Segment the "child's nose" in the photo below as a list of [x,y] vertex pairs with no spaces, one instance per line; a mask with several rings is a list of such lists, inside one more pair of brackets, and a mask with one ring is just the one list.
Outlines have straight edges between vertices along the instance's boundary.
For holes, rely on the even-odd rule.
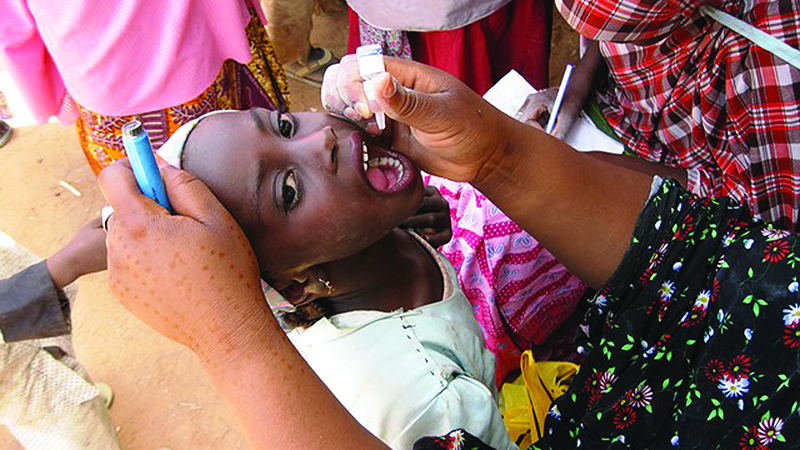
[[314,148],[314,157],[317,163],[324,169],[332,173],[336,173],[338,169],[338,154],[340,149],[337,135],[331,126],[327,126],[318,131]]
[[323,171],[335,174],[338,169],[339,144],[337,135],[331,126],[327,126],[312,133],[299,137],[293,140],[291,144],[294,151],[299,153],[307,164],[318,167]]

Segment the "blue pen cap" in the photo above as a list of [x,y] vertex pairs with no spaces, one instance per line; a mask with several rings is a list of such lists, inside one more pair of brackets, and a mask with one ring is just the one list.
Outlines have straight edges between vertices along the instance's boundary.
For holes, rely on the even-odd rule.
[[122,140],[133,170],[135,178],[141,192],[171,212],[173,212],[155,159],[153,149],[146,131],[140,121],[134,120],[123,124],[122,129]]

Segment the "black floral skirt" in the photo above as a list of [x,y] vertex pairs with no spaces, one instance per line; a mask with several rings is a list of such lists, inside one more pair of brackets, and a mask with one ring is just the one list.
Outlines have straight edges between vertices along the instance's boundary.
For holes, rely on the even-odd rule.
[[[556,401],[546,421],[546,436],[531,449],[614,448],[660,449],[800,449],[800,294],[797,283],[800,270],[800,236],[752,220],[748,210],[727,199],[700,199],[684,191],[677,183],[668,179],[659,186],[638,219],[630,247],[614,275],[592,300],[584,325],[587,336],[582,346],[588,355],[568,392]],[[444,437],[419,439],[416,448],[489,448],[461,430]]]

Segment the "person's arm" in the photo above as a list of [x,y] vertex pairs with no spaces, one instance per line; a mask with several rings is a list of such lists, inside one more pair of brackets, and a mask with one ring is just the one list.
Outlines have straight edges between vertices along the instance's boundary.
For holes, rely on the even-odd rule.
[[106,249],[105,244],[106,234],[102,227],[101,218],[97,217],[83,225],[67,244],[47,259],[46,264],[49,274],[56,289],[61,290],[82,276],[101,271],[106,269]]
[[512,219],[541,243],[561,262],[582,280],[596,288],[602,286],[618,266],[628,246],[636,220],[646,201],[652,176],[578,152],[562,142],[532,127],[513,121],[500,127],[509,137],[501,147],[493,151],[490,158],[484,163],[472,183]]
[[[206,186],[187,172],[170,167],[162,167],[165,184],[176,215],[172,215],[140,193],[127,160],[122,160],[101,172],[99,180],[103,193],[115,212],[109,219],[108,246],[109,280],[111,289],[125,307],[158,332],[190,348],[199,358],[210,379],[225,401],[251,446],[258,449],[377,449],[386,447],[356,422],[322,383],[287,339],[274,317],[261,291],[258,266],[253,251],[240,228]],[[165,270],[148,270],[160,266]]]
[[599,151],[582,152],[583,153],[608,163],[616,165],[642,173],[652,177],[657,175],[663,178],[672,178],[679,182],[685,189],[688,183],[687,178],[687,171],[682,168],[669,166],[649,161],[633,156],[619,154],[615,154]]
[[45,261],[33,265],[5,280],[0,280],[0,331],[5,342],[11,342],[52,337],[70,333],[71,329],[69,298],[62,290],[80,276],[105,269],[105,233],[100,224],[100,219],[96,218],[83,226],[65,246]]
[[70,333],[71,329],[69,318],[69,310],[62,308],[69,303],[56,288],[51,279],[44,260],[21,271],[6,279],[0,281],[0,330],[3,342],[17,342],[32,339],[37,339],[62,335]]

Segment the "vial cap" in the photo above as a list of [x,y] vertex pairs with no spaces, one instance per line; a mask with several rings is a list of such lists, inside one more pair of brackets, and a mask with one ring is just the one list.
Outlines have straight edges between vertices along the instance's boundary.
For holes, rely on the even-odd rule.
[[122,126],[122,131],[123,137],[134,137],[139,135],[145,132],[145,131],[141,122],[137,120],[133,120],[126,123]]
[[380,73],[385,72],[385,68],[383,58],[382,47],[378,44],[372,44],[358,47],[356,52],[360,75],[362,79],[366,79]]

